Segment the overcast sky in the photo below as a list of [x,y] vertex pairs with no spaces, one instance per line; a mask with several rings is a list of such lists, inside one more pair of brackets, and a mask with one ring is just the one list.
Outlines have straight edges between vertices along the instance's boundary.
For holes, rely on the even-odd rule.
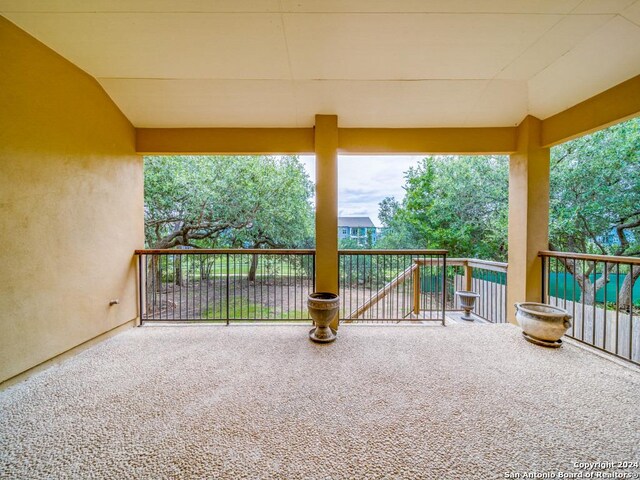
[[[393,196],[400,200],[405,195],[402,187],[404,183],[404,172],[411,166],[415,166],[423,156],[354,156],[340,155],[338,164],[339,172],[339,216],[369,216],[376,226],[381,226],[378,216],[378,203],[387,196]],[[315,184],[315,160],[313,156],[300,156],[311,179]]]

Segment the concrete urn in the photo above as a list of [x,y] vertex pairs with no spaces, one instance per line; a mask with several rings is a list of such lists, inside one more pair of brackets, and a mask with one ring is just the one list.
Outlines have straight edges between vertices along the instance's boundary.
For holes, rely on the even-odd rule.
[[326,292],[313,292],[308,297],[308,309],[315,326],[309,333],[310,339],[315,342],[324,343],[333,342],[336,338],[336,334],[329,326],[337,316],[339,311],[339,303],[340,299],[337,294]]
[[464,313],[461,317],[462,320],[469,321],[474,321],[473,317],[471,317],[471,313],[474,308],[476,300],[481,296],[477,293],[469,291],[456,291],[455,293],[459,300],[461,308],[463,309]]
[[546,304],[531,302],[524,303],[516,303],[516,319],[523,331],[523,335],[529,342],[546,347],[557,348],[562,345],[561,338],[571,326],[571,322],[572,316],[564,309],[554,306]]

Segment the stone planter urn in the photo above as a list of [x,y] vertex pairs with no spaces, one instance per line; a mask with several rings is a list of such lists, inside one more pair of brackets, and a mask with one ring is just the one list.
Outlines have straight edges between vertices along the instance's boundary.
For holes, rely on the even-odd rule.
[[456,291],[455,293],[459,300],[461,306],[464,311],[463,315],[461,317],[462,320],[469,321],[474,321],[473,317],[471,317],[471,313],[474,308],[477,299],[480,295],[477,293],[469,291]]
[[327,292],[313,292],[308,297],[308,308],[310,315],[314,322],[315,327],[309,332],[309,336],[312,341],[322,343],[332,342],[336,339],[336,335],[329,326],[333,320],[337,317],[339,310],[339,295]]
[[529,342],[546,347],[557,348],[562,345],[561,338],[571,326],[571,322],[572,316],[564,309],[554,306],[546,304],[531,302],[524,303],[516,303],[516,319],[523,331],[523,335]]

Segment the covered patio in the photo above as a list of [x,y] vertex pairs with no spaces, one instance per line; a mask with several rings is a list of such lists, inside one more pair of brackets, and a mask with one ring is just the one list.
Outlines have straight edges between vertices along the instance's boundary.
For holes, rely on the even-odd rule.
[[[475,1],[399,0],[324,2],[309,0],[173,1],[0,1],[0,266],[0,478],[499,478],[513,472],[581,472],[575,462],[640,461],[639,375],[640,323],[630,291],[628,311],[587,308],[544,289],[567,262],[592,262],[594,275],[612,266],[631,279],[640,259],[548,251],[550,147],[640,115],[640,0]],[[377,252],[381,256],[406,256],[409,263],[387,273],[382,259],[383,283],[353,281],[368,297],[343,305],[342,325],[336,318],[337,342],[322,347],[307,341],[309,325],[149,326],[144,321],[191,317],[199,294],[195,321],[243,323],[242,312],[230,319],[230,300],[256,293],[230,272],[249,251],[145,251],[143,159],[145,155],[265,155],[314,155],[316,168],[315,243],[313,249],[267,253],[309,259],[295,284],[272,281],[282,292],[303,292],[288,319],[306,318],[304,300],[310,289],[338,293],[345,288],[345,259],[363,253],[338,250],[338,155],[509,155],[508,263],[451,258],[443,250]],[[569,342],[556,351],[525,343],[514,319],[513,303],[542,300],[559,303],[581,314],[572,336],[627,361],[624,366]],[[224,273],[177,286],[152,286],[155,311],[148,308],[146,257],[161,256],[174,273],[180,255],[209,258]],[[481,314],[496,325],[465,325],[447,320],[447,268],[455,268],[453,286],[484,289]],[[407,319],[421,322],[434,312],[430,326],[355,325],[355,320]],[[175,307],[176,290],[191,303]],[[266,312],[268,322],[282,314],[282,308]],[[422,277],[442,282],[427,289]]]
[[[640,374],[570,344],[559,350],[540,349],[524,341],[518,328],[505,325],[436,327],[346,326],[341,329],[340,340],[330,347],[303,342],[308,326],[244,326],[144,327],[127,331],[0,394],[0,464],[5,478],[127,478],[277,478],[300,479],[353,478],[505,478],[505,474],[527,472],[586,473],[577,463],[637,460],[640,453],[640,422],[637,399],[640,394]],[[595,471],[640,472],[637,468],[599,468]]]

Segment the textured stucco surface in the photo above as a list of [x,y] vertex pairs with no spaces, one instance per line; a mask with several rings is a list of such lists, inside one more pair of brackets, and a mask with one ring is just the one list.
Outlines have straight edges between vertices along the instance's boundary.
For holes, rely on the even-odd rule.
[[[0,357],[0,383],[137,317],[136,266],[132,251],[144,245],[143,177],[142,158],[135,154],[135,130],[94,79],[0,16],[0,106],[0,242],[4,247],[0,252]],[[109,307],[109,301],[119,299],[119,305]]]
[[640,374],[571,345],[552,351],[526,342],[512,325],[457,327],[343,327],[335,344],[317,346],[307,339],[308,326],[144,327],[128,331],[0,393],[0,478],[412,478],[449,479],[504,478],[505,472],[557,471],[576,472],[572,462],[640,460]]

